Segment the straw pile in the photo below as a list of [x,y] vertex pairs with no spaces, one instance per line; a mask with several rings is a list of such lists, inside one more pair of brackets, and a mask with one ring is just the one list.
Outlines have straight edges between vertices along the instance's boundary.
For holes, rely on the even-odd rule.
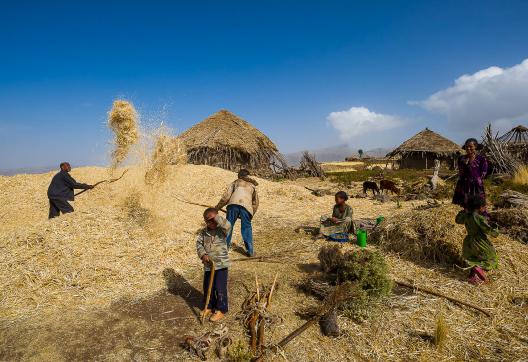
[[137,142],[139,138],[138,123],[138,115],[132,103],[124,100],[116,100],[108,114],[108,125],[114,133],[114,142],[115,148],[112,153],[112,167],[114,168],[124,161],[127,156],[131,146]]
[[506,233],[515,239],[528,244],[528,209],[520,208],[510,208],[506,209],[500,209],[490,212],[491,221],[495,223],[500,227],[500,231]]
[[372,238],[382,249],[395,252],[411,260],[430,263],[453,264],[461,264],[461,245],[466,233],[463,226],[454,224],[455,215],[459,210],[454,204],[422,210],[406,212],[382,222]]
[[[203,271],[201,263],[195,255],[196,232],[203,224],[203,207],[186,204],[176,198],[187,199],[211,205],[217,203],[225,185],[237,178],[235,173],[207,166],[186,165],[168,167],[167,181],[154,190],[144,183],[145,169],[133,166],[122,180],[85,193],[75,200],[75,212],[48,222],[46,190],[53,173],[0,177],[0,291],[0,360],[184,360],[189,358],[187,353],[173,353],[179,334],[168,322],[159,321],[180,311],[193,315],[185,301],[167,293],[162,271],[171,268],[186,281],[185,288],[200,301]],[[466,283],[466,274],[455,269],[417,263],[392,252],[384,254],[392,278],[411,282],[478,305],[490,311],[492,319],[439,298],[398,288],[383,302],[378,315],[361,325],[339,315],[340,338],[330,339],[322,336],[318,328],[310,328],[279,352],[289,361],[377,360],[383,361],[457,360],[523,360],[528,353],[526,316],[528,296],[528,247],[502,235],[493,242],[500,257],[499,270],[491,275],[492,282],[477,288]],[[231,310],[225,321],[233,340],[246,340],[246,331],[234,317],[247,294],[244,284],[253,279],[256,267],[263,280],[271,281],[278,272],[281,284],[271,310],[283,318],[282,325],[269,335],[269,343],[279,341],[304,322],[298,312],[306,307],[321,305],[319,300],[299,292],[297,285],[318,269],[317,251],[327,243],[293,231],[299,225],[317,226],[319,215],[330,212],[334,196],[315,197],[303,187],[290,181],[276,183],[258,179],[262,206],[253,220],[257,255],[264,255],[287,249],[293,262],[233,262],[230,271],[229,297]],[[402,207],[354,198],[349,201],[357,218],[373,218],[384,214],[387,223],[399,218],[398,214],[411,212],[412,203],[401,201]],[[413,333],[419,331],[434,332],[439,311],[443,311],[450,332],[442,350]],[[81,182],[91,183],[108,177],[108,169],[94,167],[73,169],[72,176]],[[183,333],[200,334],[205,331],[195,319],[176,319],[170,322],[189,328]],[[141,226],[133,216],[148,212],[159,225],[155,233]],[[106,319],[101,318],[123,299],[135,312],[129,315],[113,315]],[[237,223],[233,240],[240,246],[242,241]],[[343,245],[344,251],[357,250],[357,245]],[[167,335],[160,339],[159,331],[168,330]],[[240,257],[234,249],[231,253],[233,260]],[[425,211],[412,211],[415,216]],[[371,244],[366,248],[379,249]]]
[[170,165],[181,165],[186,163],[187,157],[184,144],[180,138],[174,137],[164,134],[159,134],[156,139],[153,152],[145,176],[145,182],[150,185],[157,183],[162,183],[166,181],[168,175],[168,171],[167,167]]

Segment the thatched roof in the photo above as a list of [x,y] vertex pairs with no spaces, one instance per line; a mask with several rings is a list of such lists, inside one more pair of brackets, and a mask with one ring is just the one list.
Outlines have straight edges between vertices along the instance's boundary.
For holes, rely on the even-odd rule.
[[497,139],[500,141],[512,145],[528,145],[528,128],[521,125],[519,125],[508,132],[502,136]]
[[397,155],[402,156],[411,153],[419,152],[426,153],[433,153],[442,156],[450,156],[461,151],[461,147],[457,144],[433,131],[432,131],[427,128],[404,142],[398,147],[388,154],[387,157],[393,157]]
[[242,167],[255,169],[270,168],[270,163],[278,161],[282,165],[283,159],[274,143],[265,135],[246,121],[227,110],[220,110],[184,132],[180,136],[186,146],[190,163],[212,165],[232,170]]

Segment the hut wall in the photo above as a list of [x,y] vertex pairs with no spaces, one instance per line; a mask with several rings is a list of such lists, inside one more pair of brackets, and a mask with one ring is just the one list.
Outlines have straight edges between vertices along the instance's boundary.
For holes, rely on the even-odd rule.
[[455,165],[455,157],[441,157],[434,153],[428,152],[411,152],[403,155],[400,161],[400,168],[415,169],[432,169],[434,166],[434,160],[439,159],[441,163],[441,167],[445,168],[454,169]]
[[251,170],[268,169],[270,168],[270,161],[269,157],[265,157],[254,155],[234,149],[225,148],[221,149],[213,149],[205,147],[201,147],[188,150],[188,164],[207,165],[218,167],[232,171],[237,171],[242,168],[246,168]]

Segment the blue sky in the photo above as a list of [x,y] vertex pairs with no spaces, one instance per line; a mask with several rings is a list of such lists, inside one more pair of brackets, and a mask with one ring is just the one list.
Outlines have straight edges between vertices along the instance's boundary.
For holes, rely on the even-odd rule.
[[528,1],[454,1],[142,1],[11,1],[0,4],[0,169],[54,165],[63,160],[70,160],[73,165],[106,163],[111,135],[105,127],[106,114],[115,98],[124,97],[135,104],[144,119],[153,122],[164,121],[177,131],[182,131],[223,107],[243,117],[270,136],[284,153],[345,143],[364,149],[393,146],[427,126],[459,142],[471,135],[479,137],[486,122],[491,121],[504,129],[515,123],[527,123],[528,61],[528,40]]

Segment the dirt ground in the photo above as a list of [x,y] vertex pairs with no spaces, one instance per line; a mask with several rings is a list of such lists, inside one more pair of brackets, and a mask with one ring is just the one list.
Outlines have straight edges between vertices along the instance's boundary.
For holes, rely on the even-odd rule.
[[[199,335],[213,329],[212,323],[200,324],[198,318],[202,295],[202,266],[195,255],[194,240],[200,227],[202,207],[181,203],[174,197],[198,200],[213,205],[235,174],[204,166],[186,166],[172,171],[167,184],[155,190],[141,188],[134,174],[120,185],[112,184],[78,198],[75,203],[76,213],[47,221],[45,190],[52,174],[0,177],[0,205],[11,205],[0,210],[2,218],[0,277],[1,292],[0,360],[45,361],[91,360],[96,361],[153,361],[198,360],[179,346],[185,335]],[[528,268],[528,247],[502,236],[497,245],[502,269],[492,277],[492,283],[477,288],[466,283],[466,274],[456,268],[418,263],[384,251],[392,276],[448,294],[453,290],[464,292],[468,300],[490,311],[492,318],[436,297],[398,288],[376,308],[369,320],[359,323],[340,316],[338,320],[342,333],[338,338],[323,337],[317,326],[313,326],[278,353],[269,356],[269,360],[306,361],[422,361],[438,360],[525,361],[528,354],[528,276],[522,271]],[[334,196],[316,197],[303,187],[317,186],[335,190],[339,187],[313,178],[294,183],[259,180],[262,205],[254,220],[255,246],[258,255],[282,254],[281,262],[233,261],[229,271],[229,312],[225,321],[233,340],[248,341],[247,334],[237,316],[248,289],[253,289],[256,273],[261,283],[270,284],[277,273],[279,283],[271,311],[282,318],[266,335],[267,342],[276,343],[304,322],[307,310],[320,302],[300,291],[300,283],[320,272],[316,258],[319,248],[327,243],[297,229],[302,226],[316,227],[319,215],[330,212]],[[390,217],[394,214],[410,210],[422,202],[380,203],[370,198],[349,200],[358,218]],[[153,229],[129,217],[123,201],[126,194],[137,189],[141,193],[144,207],[153,212]],[[439,311],[443,313],[452,330],[443,349],[437,349],[430,340]],[[105,177],[107,171],[99,168],[74,169],[73,176],[85,183]],[[230,254],[232,260],[243,259],[239,227],[237,223],[234,240],[237,245]],[[514,260],[508,256],[513,249],[520,250]],[[355,249],[356,245],[346,245],[344,249]]]

